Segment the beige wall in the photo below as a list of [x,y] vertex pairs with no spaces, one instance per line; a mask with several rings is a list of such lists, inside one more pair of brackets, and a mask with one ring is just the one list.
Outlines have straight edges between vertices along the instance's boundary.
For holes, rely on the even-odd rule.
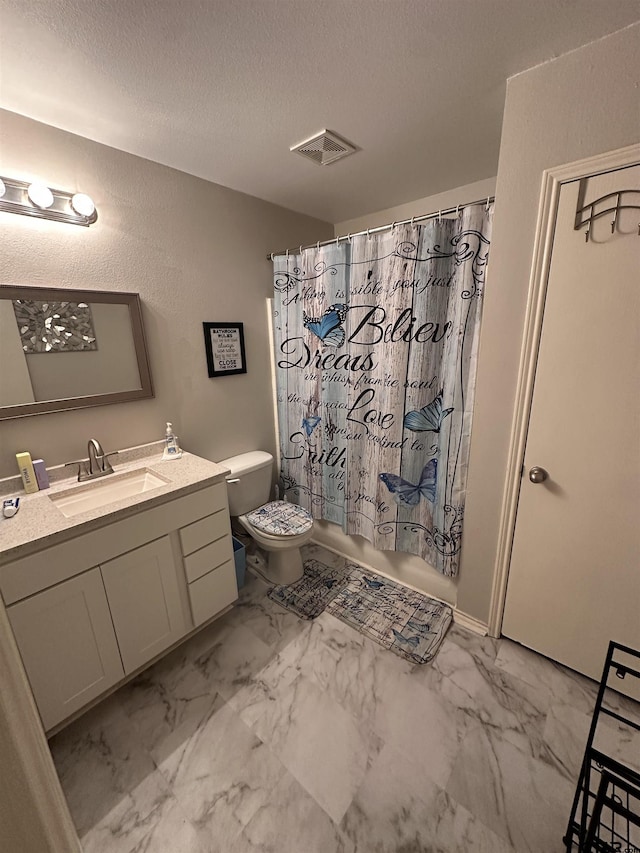
[[[97,204],[99,220],[88,229],[0,212],[2,235],[0,250],[0,283],[140,292],[156,399],[0,422],[0,476],[16,474],[15,452],[26,450],[51,465],[86,455],[87,438],[98,437],[106,450],[130,446],[163,437],[166,420],[171,420],[185,448],[214,460],[256,447],[274,451],[274,439],[265,300],[273,289],[267,253],[285,247],[332,237],[331,225],[5,111],[0,111],[0,172],[24,180],[39,179],[61,188],[88,192]],[[244,322],[248,375],[208,379],[201,322],[219,320]]]
[[496,177],[491,177],[486,179],[454,188],[445,192],[412,201],[401,205],[386,209],[367,215],[337,223],[334,227],[334,236],[349,234],[399,221],[449,208],[465,202],[471,202],[494,195],[496,186]]
[[488,615],[497,548],[498,530],[507,459],[542,174],[545,169],[632,144],[640,138],[638,91],[638,51],[640,44],[640,25],[635,25],[508,80],[499,165],[491,257],[484,306],[473,430],[458,601],[459,608],[486,622]]

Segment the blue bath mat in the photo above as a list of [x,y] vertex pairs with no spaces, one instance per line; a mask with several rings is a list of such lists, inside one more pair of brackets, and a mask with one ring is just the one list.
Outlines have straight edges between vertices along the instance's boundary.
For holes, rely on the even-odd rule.
[[305,560],[303,577],[291,585],[273,587],[268,594],[271,599],[304,619],[314,619],[325,610],[384,647],[413,662],[422,664],[431,661],[437,652],[452,620],[452,609],[445,604],[367,570],[355,563],[347,563],[344,568],[329,567],[314,559]]

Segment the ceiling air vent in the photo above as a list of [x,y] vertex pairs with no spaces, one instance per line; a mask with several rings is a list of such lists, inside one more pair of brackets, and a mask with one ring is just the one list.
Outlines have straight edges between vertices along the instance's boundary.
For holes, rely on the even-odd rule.
[[290,148],[290,151],[298,153],[319,165],[328,165],[353,153],[358,149],[333,133],[323,129],[321,133],[301,143]]

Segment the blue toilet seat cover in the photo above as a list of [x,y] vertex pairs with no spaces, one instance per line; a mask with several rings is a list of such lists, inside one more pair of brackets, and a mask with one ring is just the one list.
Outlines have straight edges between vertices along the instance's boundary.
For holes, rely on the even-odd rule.
[[279,500],[268,503],[246,515],[247,521],[258,530],[273,535],[298,535],[309,531],[314,523],[312,517],[306,509],[295,504]]

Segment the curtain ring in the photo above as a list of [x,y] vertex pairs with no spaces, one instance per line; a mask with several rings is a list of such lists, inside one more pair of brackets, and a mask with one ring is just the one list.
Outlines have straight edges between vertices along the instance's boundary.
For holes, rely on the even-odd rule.
[[394,230],[397,224],[397,223],[395,220],[392,224],[391,228],[392,234]]
[[456,207],[456,217],[459,217],[459,211],[460,207],[459,203]]
[[486,207],[486,211],[488,212],[490,207],[490,196],[487,197]]
[[438,222],[441,223],[442,219],[442,212],[441,208],[438,212]]
[[340,246],[339,245],[340,236],[337,236],[336,239],[336,247]]
[[351,233],[349,233],[347,237],[347,239],[350,245],[351,243]]
[[412,215],[411,221],[411,225],[413,228],[414,224],[414,221],[415,217],[413,216]]
[[273,260],[274,256],[273,251],[270,256],[271,261],[273,262]]
[[289,256],[289,250],[287,247],[286,252],[286,257],[288,260]]
[[317,244],[317,251],[319,251],[320,246],[320,242],[318,239]]
[[370,229],[367,229],[367,238],[370,239]]
[[299,254],[302,255],[303,249],[302,245],[300,245],[299,250]]

